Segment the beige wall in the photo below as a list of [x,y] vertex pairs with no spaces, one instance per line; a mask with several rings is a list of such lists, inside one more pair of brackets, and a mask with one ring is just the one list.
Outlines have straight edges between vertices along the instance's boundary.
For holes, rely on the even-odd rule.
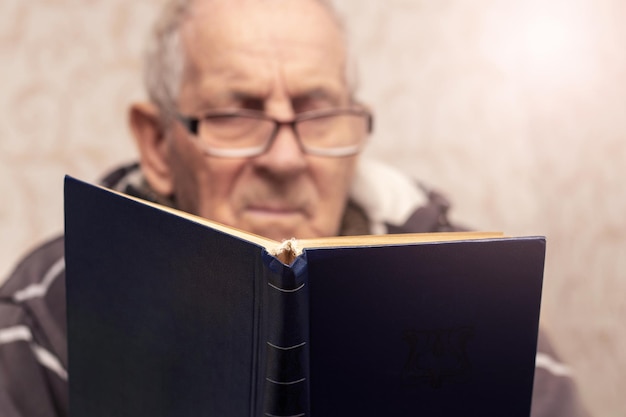
[[[620,26],[626,17],[626,7],[622,0],[471,0],[391,0],[381,1],[343,0],[337,2],[347,16],[361,69],[362,99],[372,104],[377,115],[375,134],[369,151],[447,193],[455,204],[453,217],[476,228],[503,230],[511,234],[546,234],[549,242],[542,321],[553,333],[557,346],[573,366],[588,405],[601,416],[626,416],[626,334],[623,329],[626,316],[626,193],[622,184],[626,175],[626,32]],[[22,251],[62,230],[62,176],[66,173],[95,181],[108,166],[132,158],[135,152],[126,130],[124,112],[128,100],[142,96],[138,67],[143,38],[158,2],[147,0],[3,0],[0,5],[0,188],[3,198],[0,208],[0,276],[4,276]]]

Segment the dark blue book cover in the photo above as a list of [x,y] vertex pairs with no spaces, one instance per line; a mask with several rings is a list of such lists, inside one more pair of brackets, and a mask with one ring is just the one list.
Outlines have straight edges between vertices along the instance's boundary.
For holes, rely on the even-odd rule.
[[308,248],[293,260],[273,256],[263,244],[82,182],[66,178],[65,197],[70,416],[344,416],[417,415],[440,416],[529,416],[540,306],[545,240],[539,237],[484,239],[422,243]]

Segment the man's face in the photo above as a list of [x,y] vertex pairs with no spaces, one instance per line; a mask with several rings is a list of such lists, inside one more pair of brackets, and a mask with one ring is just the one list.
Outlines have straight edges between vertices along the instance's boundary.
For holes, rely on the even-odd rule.
[[[299,112],[325,108],[345,107],[350,103],[349,91],[345,78],[346,55],[340,32],[324,8],[312,1],[231,1],[197,4],[192,18],[183,25],[182,39],[186,57],[185,68],[178,103],[178,112],[186,115],[201,116],[209,111],[225,109],[248,109],[261,111],[282,121],[289,121]],[[338,158],[312,156],[302,153],[292,128],[282,125],[269,151],[261,155],[249,158],[222,158],[205,155],[180,123],[175,123],[169,133],[168,164],[172,171],[174,195],[180,208],[206,218],[274,239],[317,237],[335,235],[338,231],[357,156]]]

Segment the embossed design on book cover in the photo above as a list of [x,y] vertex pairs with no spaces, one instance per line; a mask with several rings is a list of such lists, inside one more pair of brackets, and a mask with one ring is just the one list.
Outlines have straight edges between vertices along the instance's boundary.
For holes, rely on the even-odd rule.
[[433,388],[440,388],[445,384],[465,382],[471,377],[472,365],[467,350],[468,345],[474,336],[474,327],[460,327],[458,328],[423,330],[408,330],[404,332],[403,337],[407,347],[407,355],[402,374],[403,381],[408,385],[427,385]]

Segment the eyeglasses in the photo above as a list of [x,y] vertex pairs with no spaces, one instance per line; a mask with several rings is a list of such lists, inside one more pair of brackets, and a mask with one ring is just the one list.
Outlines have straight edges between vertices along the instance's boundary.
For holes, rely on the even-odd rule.
[[261,155],[270,148],[281,126],[288,126],[294,131],[302,151],[306,154],[329,157],[342,157],[356,154],[362,150],[367,136],[372,131],[373,123],[372,115],[363,108],[341,108],[310,111],[299,113],[292,121],[280,121],[261,112],[249,110],[223,111],[210,112],[199,118],[178,115],[177,117],[190,133],[198,138],[203,151],[212,156],[228,158],[243,158]]

